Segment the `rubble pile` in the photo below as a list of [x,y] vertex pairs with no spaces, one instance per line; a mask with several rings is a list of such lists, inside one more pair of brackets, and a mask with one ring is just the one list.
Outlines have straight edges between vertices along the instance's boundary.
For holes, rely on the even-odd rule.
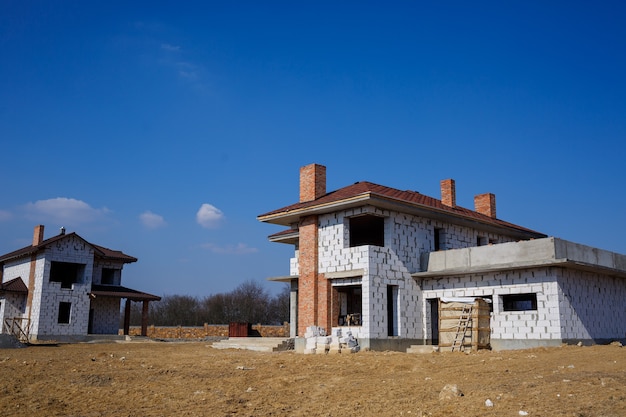
[[332,334],[333,335],[327,336],[325,329],[315,326],[309,326],[306,330],[305,335],[306,343],[304,351],[305,354],[349,353],[354,353],[358,352],[360,348],[357,339],[353,336],[351,331],[346,331],[344,336],[341,329],[333,329]]

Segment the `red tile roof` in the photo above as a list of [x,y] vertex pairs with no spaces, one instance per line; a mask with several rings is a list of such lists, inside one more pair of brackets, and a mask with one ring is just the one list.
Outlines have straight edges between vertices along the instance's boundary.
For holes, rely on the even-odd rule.
[[74,232],[67,234],[59,234],[43,241],[38,245],[34,246],[30,245],[4,255],[0,256],[0,263],[4,262],[4,261],[29,255],[36,253],[44,248],[48,245],[55,242],[71,236],[75,236],[84,241],[95,249],[96,253],[96,256],[103,258],[114,260],[118,260],[127,263],[137,262],[137,258],[127,255],[120,251],[113,250],[88,242]]
[[138,259],[134,257],[127,255],[120,251],[114,250],[109,249],[95,244],[90,244],[97,250],[98,250],[103,258],[119,260],[123,261],[126,263],[136,262]]
[[0,293],[6,292],[21,293],[26,294],[28,293],[28,289],[23,281],[20,276],[16,278],[11,280],[0,284]]
[[368,182],[359,182],[328,193],[315,200],[297,203],[259,215],[258,219],[262,221],[279,223],[281,217],[295,215],[299,213],[306,216],[308,212],[327,206],[333,206],[332,212],[337,210],[337,205],[343,203],[347,204],[351,201],[357,199],[380,199],[414,208],[426,209],[433,212],[444,213],[456,217],[470,220],[531,235],[530,237],[545,237],[545,235],[529,229],[458,206],[452,207],[444,205],[440,200],[427,196],[415,191],[404,191]]
[[98,297],[128,298],[133,301],[157,301],[161,300],[161,297],[121,286],[111,285],[97,285],[93,284],[90,295],[97,298]]

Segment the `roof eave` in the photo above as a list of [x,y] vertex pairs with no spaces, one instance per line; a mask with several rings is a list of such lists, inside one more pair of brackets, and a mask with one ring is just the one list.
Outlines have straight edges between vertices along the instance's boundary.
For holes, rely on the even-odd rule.
[[520,270],[547,267],[555,267],[572,269],[595,273],[600,273],[621,278],[626,278],[626,271],[618,269],[605,267],[588,263],[567,259],[562,259],[540,260],[532,262],[506,263],[489,266],[472,267],[462,268],[451,268],[442,270],[417,272],[411,273],[412,278],[419,280],[423,279],[470,275],[492,273],[505,271]]
[[275,282],[291,283],[293,280],[297,280],[299,279],[299,275],[290,275],[288,276],[283,276],[271,277],[267,278],[268,281]]
[[455,223],[472,227],[479,225],[482,230],[500,232],[505,229],[509,235],[522,239],[547,237],[547,235],[528,229],[495,224],[434,207],[395,199],[370,192],[367,192],[351,198],[339,200],[329,203],[317,205],[266,215],[258,216],[258,221],[286,226],[296,223],[302,216],[328,213],[343,209],[347,209],[361,206],[367,203],[378,207],[435,219],[448,221],[454,217]]
[[340,208],[342,209],[361,206],[360,205],[370,199],[370,193],[365,193],[354,197],[316,205],[271,214],[258,216],[257,219],[262,222],[286,226],[296,223],[303,216],[318,214],[323,214],[335,211]]

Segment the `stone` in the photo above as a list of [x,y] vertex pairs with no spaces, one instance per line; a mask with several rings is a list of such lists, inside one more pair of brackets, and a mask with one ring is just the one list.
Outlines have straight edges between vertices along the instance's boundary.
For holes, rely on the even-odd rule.
[[450,400],[464,395],[461,391],[456,384],[446,384],[442,390],[439,395],[439,400]]

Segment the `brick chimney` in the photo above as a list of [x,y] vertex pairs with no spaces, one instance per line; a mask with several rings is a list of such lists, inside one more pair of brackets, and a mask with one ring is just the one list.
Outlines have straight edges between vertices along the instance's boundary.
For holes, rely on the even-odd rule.
[[44,225],[38,225],[34,227],[34,232],[32,246],[37,246],[43,242],[44,238]]
[[315,164],[310,164],[300,168],[300,202],[305,202],[314,200],[326,194],[326,166]]
[[492,218],[496,218],[496,207],[495,194],[489,193],[477,195],[474,198],[475,211],[482,214],[486,215]]
[[440,182],[441,190],[441,200],[444,205],[451,207],[456,207],[456,202],[455,181],[452,179],[447,179]]

